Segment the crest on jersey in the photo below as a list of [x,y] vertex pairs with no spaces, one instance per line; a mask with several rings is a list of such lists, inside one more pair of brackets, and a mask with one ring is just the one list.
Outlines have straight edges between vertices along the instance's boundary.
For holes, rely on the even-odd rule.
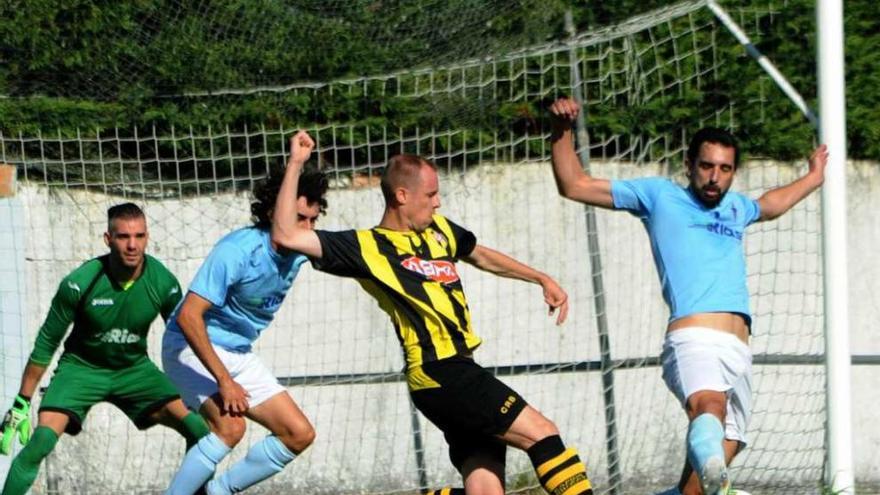
[[442,233],[438,231],[434,230],[433,235],[436,241],[445,247],[448,243],[446,236]]
[[415,256],[412,256],[401,261],[401,265],[408,270],[415,272],[431,280],[444,284],[450,284],[458,281],[459,279],[454,263],[442,260],[424,260]]

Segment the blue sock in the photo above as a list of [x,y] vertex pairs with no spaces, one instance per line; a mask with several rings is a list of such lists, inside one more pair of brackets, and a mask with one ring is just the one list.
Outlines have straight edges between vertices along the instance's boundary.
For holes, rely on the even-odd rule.
[[216,470],[216,466],[231,450],[222,440],[213,433],[209,433],[198,441],[195,446],[188,451],[178,471],[175,475],[165,495],[190,495],[194,493],[209,480]]
[[714,457],[719,457],[724,463],[724,452],[723,448],[724,432],[723,426],[716,416],[705,412],[693,420],[690,425],[687,437],[687,449],[688,459],[697,474],[701,475],[708,460]]
[[244,458],[237,462],[221,475],[208,483],[207,491],[209,495],[231,494],[240,492],[278,473],[296,457],[276,436],[270,435],[252,446]]

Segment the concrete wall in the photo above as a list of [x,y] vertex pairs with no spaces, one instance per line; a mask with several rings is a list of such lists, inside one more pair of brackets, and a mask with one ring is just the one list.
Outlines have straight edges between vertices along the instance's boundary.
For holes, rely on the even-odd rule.
[[[484,365],[497,366],[597,360],[599,353],[583,208],[557,196],[548,164],[485,165],[442,177],[443,213],[474,231],[480,240],[557,277],[572,299],[571,321],[557,328],[547,316],[538,286],[495,278],[464,265],[461,270],[477,332],[485,340],[476,357]],[[313,447],[261,490],[289,493],[410,493],[418,488],[409,402],[402,382],[292,387],[290,392],[316,426],[319,436]],[[403,367],[398,345],[386,317],[353,281],[334,278],[305,268],[273,326],[261,339],[256,351],[279,376],[308,376],[397,371]],[[778,221],[750,228],[746,243],[755,327],[752,346],[756,356],[815,355],[823,350],[819,199],[815,194]],[[770,364],[755,366],[755,398],[750,447],[737,461],[734,476],[738,485],[767,493],[806,493],[814,490],[822,476],[824,435],[824,371],[822,366]],[[112,406],[99,405],[91,412],[82,435],[64,439],[43,470],[37,489],[77,493],[149,492],[163,488],[182,456],[183,442],[169,431],[138,432]],[[27,310],[24,341],[31,341],[61,277],[87,258],[102,253],[105,208],[120,199],[81,189],[64,191],[25,186],[18,194],[24,210]],[[613,358],[644,358],[658,355],[666,316],[644,229],[636,219],[622,212],[599,211],[597,215]],[[683,463],[684,415],[662,383],[657,367],[615,371],[618,439],[625,493],[643,493],[673,484]],[[146,201],[151,233],[150,252],[165,262],[186,286],[217,237],[249,221],[246,195],[217,194],[184,200]],[[504,379],[559,425],[565,439],[579,448],[600,488],[607,479],[605,407],[600,374],[543,372]],[[880,224],[873,215],[880,205],[880,166],[857,163],[850,165],[850,267],[852,352],[880,355],[880,341],[872,336],[880,313],[880,265],[870,249],[880,240]],[[861,483],[880,483],[880,466],[872,453],[880,438],[869,404],[877,402],[880,366],[853,368],[856,477]],[[372,227],[381,216],[381,196],[375,188],[333,189],[329,211],[320,228]],[[771,163],[750,163],[740,172],[735,187],[754,198],[771,186],[785,183],[804,170]],[[419,417],[423,431],[428,481],[433,485],[455,481],[440,433]],[[512,451],[507,458],[510,487],[530,483],[531,473],[525,454]],[[620,163],[595,163],[596,176],[627,177],[662,172]],[[21,371],[7,368],[2,379],[7,404]],[[162,327],[155,325],[150,352],[157,360]],[[258,440],[265,433],[253,425],[245,444]],[[246,449],[239,447],[231,459],[241,458]]]
[[[25,289],[26,271],[24,256],[25,240],[24,209],[20,201],[14,197],[3,197],[0,191],[0,347],[2,354],[0,361],[0,372],[3,376],[0,386],[3,396],[3,408],[10,406],[12,399],[18,392],[18,380],[12,377],[20,377],[32,344],[23,329],[27,327],[25,322],[27,293]],[[9,467],[10,457],[0,455],[0,472],[6,472]]]

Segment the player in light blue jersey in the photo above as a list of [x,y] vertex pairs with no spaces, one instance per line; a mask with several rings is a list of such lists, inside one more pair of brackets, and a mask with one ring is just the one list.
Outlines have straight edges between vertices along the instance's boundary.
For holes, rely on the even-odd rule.
[[750,415],[751,393],[751,354],[748,344],[751,322],[742,242],[746,227],[755,222],[775,219],[822,185],[828,153],[823,144],[810,156],[808,173],[790,184],[768,191],[756,201],[729,190],[739,163],[739,151],[733,135],[715,128],[700,129],[692,138],[687,154],[687,188],[661,177],[608,181],[586,175],[573,146],[572,125],[581,107],[572,99],[560,98],[549,109],[553,117],[552,156],[554,175],[560,195],[585,204],[628,211],[640,219],[647,230],[665,301],[671,310],[661,358],[665,383],[681,403],[689,419],[686,464],[678,487],[670,493],[724,495],[730,493],[727,466],[746,443],[745,431]]
[[[212,433],[201,439],[187,454],[167,493],[189,495],[204,488],[209,495],[237,493],[279,472],[314,441],[315,433],[312,425],[274,375],[251,350],[252,344],[273,320],[306,257],[283,248],[272,242],[270,233],[275,205],[284,174],[280,170],[254,189],[255,201],[251,206],[254,224],[228,234],[217,243],[193,279],[187,295],[171,316],[163,341],[163,366],[189,406],[200,411],[210,425]],[[327,177],[318,171],[309,171],[300,178],[296,202],[299,228],[313,229],[317,218],[326,208]],[[243,437],[246,429],[245,417],[258,422],[272,433],[252,446],[244,458],[212,480],[216,466]],[[291,161],[305,162],[315,145],[310,137],[302,131],[292,138]]]

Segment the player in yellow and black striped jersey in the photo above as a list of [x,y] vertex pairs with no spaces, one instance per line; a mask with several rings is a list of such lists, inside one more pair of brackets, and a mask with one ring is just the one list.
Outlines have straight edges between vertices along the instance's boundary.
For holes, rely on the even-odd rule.
[[[527,451],[543,487],[552,495],[580,495],[593,493],[586,471],[575,450],[564,446],[555,424],[525,402],[521,396],[472,360],[472,352],[481,343],[473,330],[467,302],[455,263],[460,260],[501,276],[520,279],[541,285],[551,313],[558,310],[557,324],[563,321],[568,311],[567,296],[553,279],[503,254],[478,244],[475,235],[435,212],[440,207],[439,182],[435,165],[415,155],[397,155],[388,162],[382,178],[382,190],[387,207],[377,228],[337,232],[304,230],[296,225],[296,191],[301,164],[291,160],[276,204],[271,240],[279,246],[309,255],[317,269],[333,274],[355,278],[391,318],[405,355],[409,390],[415,406],[444,433],[450,449],[450,459],[462,475],[466,491],[503,495],[505,452],[507,444]],[[311,139],[299,132],[292,140]]]
[[[413,370],[425,363],[469,354],[482,342],[473,331],[469,310],[455,264],[459,257],[470,255],[476,244],[475,235],[440,215],[434,215],[430,226],[422,232],[402,232],[379,227],[365,230],[336,232],[318,231],[323,253],[322,258],[314,262],[317,269],[337,275],[354,277],[391,317],[398,337],[403,347],[408,370]],[[414,389],[423,387],[418,383],[410,383]]]

